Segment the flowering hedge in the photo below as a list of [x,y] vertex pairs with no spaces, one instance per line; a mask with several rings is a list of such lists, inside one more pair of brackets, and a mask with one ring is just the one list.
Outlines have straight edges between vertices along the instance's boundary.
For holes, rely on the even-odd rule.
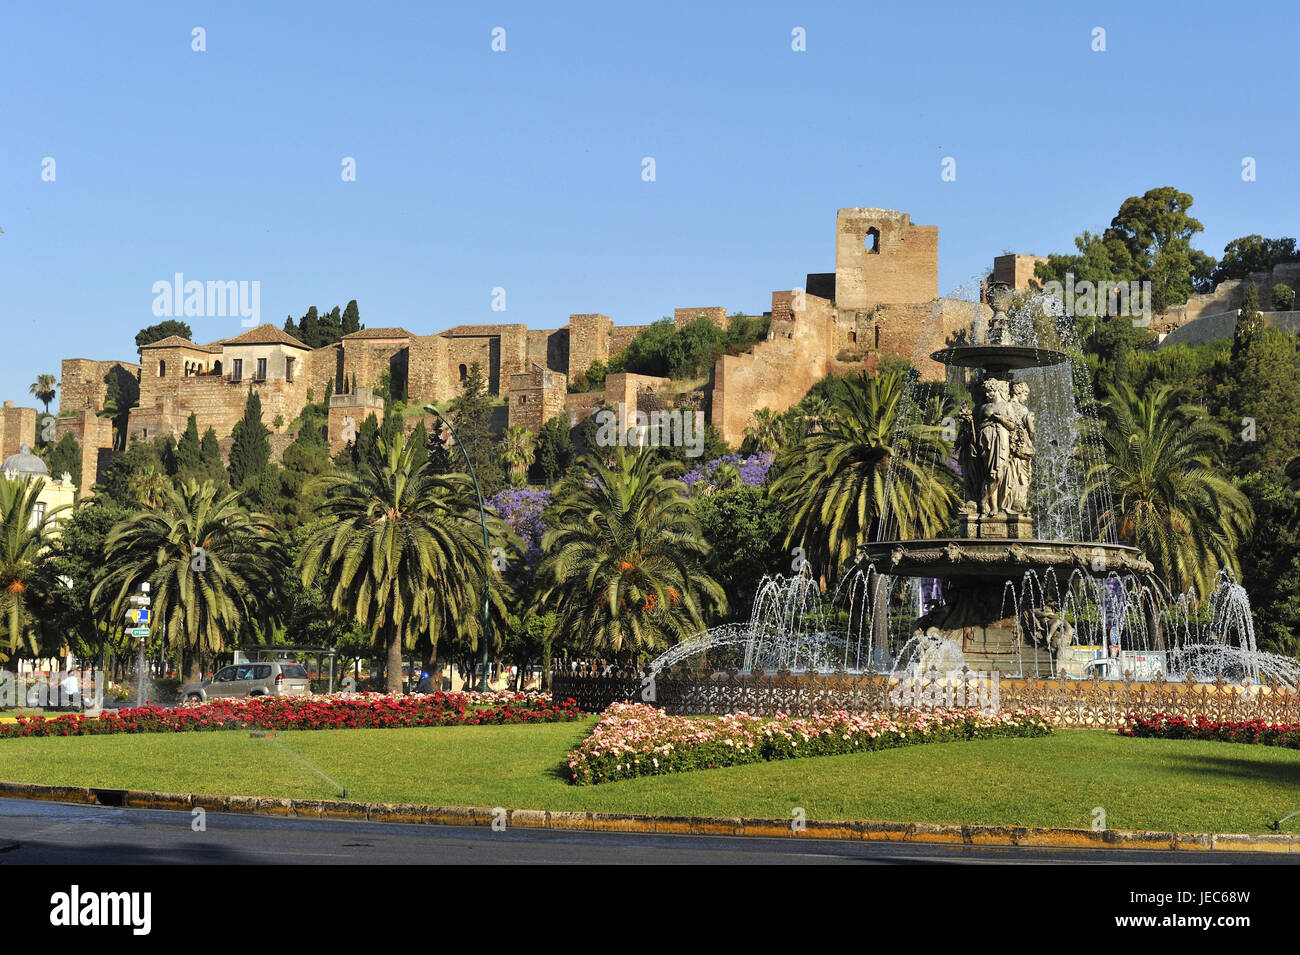
[[50,718],[18,716],[16,723],[0,725],[0,738],[47,736],[71,736],[236,729],[302,730],[561,722],[586,717],[572,698],[556,704],[547,694],[483,693],[437,693],[425,695],[391,696],[377,693],[304,696],[228,698],[173,707],[145,706],[104,712],[96,718],[74,713]]
[[1300,749],[1300,724],[1271,724],[1261,719],[1245,721],[1213,721],[1202,715],[1193,720],[1185,717],[1161,713],[1150,717],[1129,716],[1126,724],[1119,729],[1120,735],[1138,738],[1193,739],[1257,744]]
[[845,712],[802,718],[783,716],[764,718],[741,713],[720,717],[698,718],[672,716],[645,704],[611,704],[589,735],[569,756],[570,782],[579,786],[635,777],[737,765],[777,759],[842,754],[924,743],[999,737],[1034,737],[1052,734],[1054,726],[1044,712],[1031,708],[989,716],[974,710],[914,711],[895,719],[881,714],[853,715]]

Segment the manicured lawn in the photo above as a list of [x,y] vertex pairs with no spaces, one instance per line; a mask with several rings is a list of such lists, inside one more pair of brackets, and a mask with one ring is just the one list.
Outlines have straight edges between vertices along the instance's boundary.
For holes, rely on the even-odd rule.
[[[1300,805],[1300,751],[1216,742],[1127,739],[1106,731],[1062,730],[1055,737],[933,744],[880,752],[787,761],[616,782],[593,787],[569,787],[559,773],[567,752],[586,735],[594,720],[540,725],[289,732],[272,739],[252,738],[244,731],[10,740],[0,741],[0,780],[233,795],[334,798],[341,794],[307,764],[347,787],[349,800],[511,808],[788,818],[797,806],[814,819],[851,819],[1089,827],[1094,807],[1103,807],[1109,827],[1189,831],[1257,832]],[[1300,816],[1282,830],[1300,833]]]

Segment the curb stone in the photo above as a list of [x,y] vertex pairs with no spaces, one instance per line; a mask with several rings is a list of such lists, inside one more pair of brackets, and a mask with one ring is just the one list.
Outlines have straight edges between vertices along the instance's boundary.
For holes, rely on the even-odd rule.
[[[1048,848],[1210,851],[1300,854],[1300,835],[1268,833],[1248,834],[1188,833],[1109,829],[1102,830],[992,825],[961,825],[850,820],[807,820],[799,831],[786,819],[668,816],[592,812],[507,809],[509,827],[575,831],[613,831],[641,833],[807,838],[856,841]],[[357,802],[353,801],[173,793],[91,787],[60,786],[0,781],[0,797],[96,806],[173,810],[200,808],[210,811],[289,817],[450,826],[490,826],[495,818],[493,808]]]

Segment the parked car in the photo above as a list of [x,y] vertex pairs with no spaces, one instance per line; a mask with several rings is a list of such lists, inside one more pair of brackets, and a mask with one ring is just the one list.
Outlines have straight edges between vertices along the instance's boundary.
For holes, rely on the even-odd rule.
[[205,702],[209,699],[266,695],[270,696],[311,695],[310,682],[306,668],[300,664],[287,661],[266,661],[225,666],[209,679],[182,687],[180,693],[183,702]]

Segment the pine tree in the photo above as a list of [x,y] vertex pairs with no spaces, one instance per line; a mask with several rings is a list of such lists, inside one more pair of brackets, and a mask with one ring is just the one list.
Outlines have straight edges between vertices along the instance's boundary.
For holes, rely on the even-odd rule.
[[198,433],[196,414],[190,413],[186,428],[177,445],[177,460],[178,472],[189,474],[198,470],[201,462],[200,438]]
[[282,330],[298,339],[300,331],[292,317],[293,316],[287,316]]
[[342,335],[346,335],[361,330],[361,325],[359,317],[359,309],[355,299],[348,302],[343,312],[341,324]]
[[249,480],[260,482],[270,460],[271,447],[268,438],[269,431],[263,423],[260,396],[250,387],[243,418],[236,424],[232,435],[234,440],[230,452],[228,471],[232,487],[241,489]]

